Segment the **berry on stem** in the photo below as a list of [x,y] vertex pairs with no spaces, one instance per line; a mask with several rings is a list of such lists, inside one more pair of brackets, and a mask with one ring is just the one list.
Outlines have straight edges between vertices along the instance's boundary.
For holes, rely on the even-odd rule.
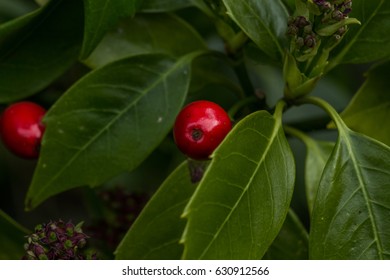
[[41,141],[45,128],[41,121],[46,112],[44,108],[32,102],[24,101],[15,103],[6,108],[3,113],[0,120],[0,135],[5,146],[16,155],[25,158],[33,159],[38,157],[40,148]]
[[218,145],[219,145],[232,128],[231,121],[228,115],[222,107],[215,103],[208,101],[200,100],[202,101],[196,101],[185,106],[177,116],[174,127],[174,136],[177,147],[186,155],[191,158],[197,160],[207,160]]

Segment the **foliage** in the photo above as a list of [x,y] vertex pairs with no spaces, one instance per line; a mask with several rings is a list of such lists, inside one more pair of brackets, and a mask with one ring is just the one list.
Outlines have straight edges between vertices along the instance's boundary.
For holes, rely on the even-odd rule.
[[[28,1],[0,0],[0,102],[2,108],[13,102],[28,99],[48,108],[44,121],[46,128],[38,160],[33,162],[16,158],[1,146],[0,153],[0,238],[2,259],[21,259],[28,229],[49,220],[83,219],[88,227],[96,229],[96,221],[105,221],[105,227],[118,223],[128,223],[114,228],[127,230],[114,235],[122,238],[114,250],[103,245],[109,240],[93,241],[97,234],[89,239],[103,258],[137,259],[390,259],[390,168],[389,81],[387,77],[390,69],[390,1],[337,0],[163,0],[80,1],[72,0]],[[228,111],[235,126],[205,164],[187,159],[175,148],[171,130],[176,117],[184,104],[201,99],[213,100]],[[106,207],[98,192],[115,191],[119,185],[141,200],[128,202],[125,197],[109,196],[114,209],[121,209],[121,202],[133,210],[124,217]],[[191,169],[196,164],[204,173],[199,183],[191,183]],[[143,200],[151,195],[146,206]]]

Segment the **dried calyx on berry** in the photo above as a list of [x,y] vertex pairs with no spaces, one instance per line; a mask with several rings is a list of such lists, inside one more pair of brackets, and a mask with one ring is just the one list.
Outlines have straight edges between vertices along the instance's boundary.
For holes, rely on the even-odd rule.
[[82,231],[81,227],[83,223],[82,222],[76,225],[70,222],[65,223],[61,220],[58,221],[40,224],[35,227],[34,233],[27,236],[27,242],[25,246],[26,253],[23,259],[38,260],[75,260],[96,259],[96,254],[86,250],[86,241],[89,237]]

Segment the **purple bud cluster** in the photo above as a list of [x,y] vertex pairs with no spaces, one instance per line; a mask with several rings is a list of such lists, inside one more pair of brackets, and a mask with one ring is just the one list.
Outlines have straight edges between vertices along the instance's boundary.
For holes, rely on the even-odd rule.
[[311,49],[315,47],[317,43],[317,35],[313,31],[313,26],[311,22],[307,18],[303,16],[298,16],[289,19],[288,25],[287,34],[292,37],[295,42],[296,49],[300,50],[303,48],[306,50]]
[[27,242],[25,246],[26,253],[23,259],[38,260],[73,260],[96,259],[96,254],[87,254],[85,251],[88,236],[81,230],[81,224],[75,225],[70,222],[65,223],[61,220],[58,221],[41,224],[37,226],[32,234],[27,237]]
[[336,21],[340,21],[348,17],[349,14],[352,10],[352,0],[335,0],[331,1],[321,0],[313,0],[313,1],[320,9],[324,14],[323,21],[324,22],[326,22],[332,20]]

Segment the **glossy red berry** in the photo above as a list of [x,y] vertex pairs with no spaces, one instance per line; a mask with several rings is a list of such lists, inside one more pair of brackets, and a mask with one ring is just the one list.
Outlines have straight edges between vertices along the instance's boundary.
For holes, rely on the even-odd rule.
[[46,111],[44,108],[32,102],[25,101],[21,102],[15,103],[6,108],[1,117],[0,122],[0,134],[4,144],[8,149],[16,155],[25,158],[37,158],[39,154],[40,144],[45,128],[41,121]]
[[231,121],[224,109],[215,103],[201,100],[191,103],[184,107],[177,117],[174,126],[174,138],[177,146],[184,154],[193,159],[200,160],[208,159],[217,146],[219,145],[232,128]]

